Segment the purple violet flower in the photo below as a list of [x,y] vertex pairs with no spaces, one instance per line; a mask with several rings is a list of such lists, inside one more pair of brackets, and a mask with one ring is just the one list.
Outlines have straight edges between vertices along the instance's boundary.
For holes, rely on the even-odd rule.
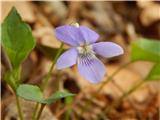
[[123,49],[118,45],[114,43],[110,42],[103,42],[95,43],[99,37],[99,35],[98,34],[87,27],[85,26],[79,26],[77,23],[75,26],[67,25],[61,26],[56,28],[55,30],[55,34],[58,39],[63,42],[73,47],[71,48],[61,55],[57,61],[56,65],[57,69],[61,69],[69,67],[77,63],[79,72],[81,76],[82,76],[87,80],[88,80],[92,83],[97,83],[101,81],[105,74],[105,67],[103,63],[96,57],[96,54],[100,55],[104,57],[108,58],[116,56],[123,54]]

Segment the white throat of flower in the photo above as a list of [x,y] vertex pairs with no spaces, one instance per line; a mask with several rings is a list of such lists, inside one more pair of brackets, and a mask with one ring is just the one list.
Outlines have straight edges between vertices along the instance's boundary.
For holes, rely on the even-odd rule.
[[[92,45],[89,45],[86,43],[82,45],[81,44],[78,48],[77,46],[78,53],[78,57],[77,61],[78,63],[87,65],[91,64],[91,61],[96,58],[95,53],[94,53]],[[71,25],[78,28],[79,26],[79,24],[77,23],[72,23]]]
[[78,63],[87,64],[89,64],[90,60],[91,60],[95,58],[96,58],[95,53],[94,53],[92,45],[85,45],[77,47],[78,51]]
[[73,23],[70,25],[77,27],[78,29],[79,25],[78,23],[77,23]]

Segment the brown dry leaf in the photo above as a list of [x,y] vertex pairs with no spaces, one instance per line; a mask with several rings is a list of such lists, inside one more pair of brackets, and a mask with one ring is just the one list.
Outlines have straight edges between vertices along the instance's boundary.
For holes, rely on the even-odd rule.
[[[55,48],[59,48],[61,43],[59,40],[58,41],[54,34],[54,29],[55,29],[52,25],[50,21],[42,14],[38,11],[37,12],[37,20],[35,26],[34,24],[33,34],[37,41],[38,42],[43,45]],[[66,48],[67,48],[67,45],[63,46]]]
[[[18,115],[17,110],[15,98],[11,97],[7,97],[7,100],[3,100],[3,112],[5,112],[3,117],[4,119],[5,120],[18,119]],[[32,115],[34,108],[36,104],[35,103],[30,101],[26,101],[22,99],[20,101],[22,107],[23,105],[22,109],[24,117],[24,120],[30,120],[32,119]],[[47,105],[44,109],[40,118],[40,120],[57,120],[57,119],[51,112],[48,108]]]
[[144,61],[138,61],[134,63],[128,67],[128,68],[137,74],[139,74],[142,78],[146,78],[145,77],[149,72],[153,66],[154,64],[155,63]]
[[145,2],[147,1],[138,1],[137,3],[140,8],[142,8],[142,10],[140,16],[141,23],[145,26],[148,26],[155,22],[160,20],[160,5],[157,3],[149,1]]
[[[115,83],[124,91],[126,91],[133,86],[136,82],[141,82],[139,81],[144,79],[141,77],[145,74],[144,73],[148,73],[144,71],[144,72],[143,75],[139,74],[133,70],[129,68],[125,68],[121,70],[118,74],[113,77]],[[101,83],[99,84],[92,84],[90,83],[86,80],[81,77],[77,71],[76,74],[78,79],[78,83],[82,89],[83,92],[83,90],[88,91],[86,90],[95,91],[99,87]],[[120,90],[111,82],[105,86],[101,92],[106,94],[110,94],[116,98],[122,94],[122,91],[118,91]],[[146,100],[148,96],[149,98],[149,93],[150,87],[146,86],[144,86],[144,88],[137,91],[133,94],[130,96],[140,101]],[[110,75],[120,66],[116,65],[108,65],[107,68],[107,74]],[[106,78],[105,76],[103,80],[105,80],[107,79],[107,75]],[[146,69],[145,66],[144,69]],[[149,68],[149,65],[148,66]]]
[[100,29],[101,29],[106,32],[113,33],[115,33],[123,30],[124,28],[124,24],[122,20],[121,16],[120,16],[115,12],[111,2],[90,2],[92,3],[88,3],[93,7],[93,10],[88,14],[87,10],[86,13],[86,14],[91,15],[89,16],[93,17],[94,22],[99,25]]
[[42,7],[44,12],[48,17],[55,16],[54,18],[55,18],[61,21],[64,21],[67,16],[67,8],[63,1],[53,1],[55,2],[50,1],[48,3],[47,1],[44,5],[43,1],[41,5]]
[[[122,69],[122,71],[114,77],[115,82],[122,88],[125,88],[125,90],[129,89],[132,84],[137,80],[141,79],[141,77],[135,73],[131,71],[126,68],[124,69]],[[83,89],[81,90],[85,90],[88,89],[92,91],[92,90],[95,91],[101,83],[97,84],[92,84],[90,83],[86,80],[81,77],[77,71],[76,75],[77,73],[78,82],[80,86]],[[116,87],[111,84],[113,83],[110,83],[106,85],[101,92],[104,93],[110,94],[116,97],[117,97],[117,93],[119,93],[119,91]],[[107,69],[107,75],[110,75],[120,66],[116,65],[108,65],[106,69]],[[103,80],[103,81],[107,79],[107,76],[105,76]]]
[[[76,104],[73,108],[72,106],[74,113],[75,114],[76,114],[79,119],[82,118],[85,120],[97,120],[99,115],[101,114],[103,108],[104,109],[106,106],[106,101],[102,99],[98,99],[101,97],[106,98],[101,95],[97,95],[100,97],[98,98],[92,98],[92,93],[91,93],[88,91],[84,91],[79,94],[80,95],[81,93],[81,97],[78,98],[80,99],[75,100],[76,102]],[[90,105],[89,102],[87,106],[87,103],[90,99]],[[94,105],[94,110],[93,108]]]
[[[133,86],[134,83],[141,79],[141,76],[135,73],[129,69],[127,68],[125,68],[121,70],[118,74],[113,77],[114,80],[116,84],[120,86],[124,91],[126,91]],[[107,87],[107,84],[103,91],[105,92],[105,91],[107,92],[108,91],[112,92],[111,91],[115,90],[115,93],[113,93],[113,96],[117,95],[115,94],[120,92],[119,89],[117,89],[114,85],[114,89],[113,87],[111,88],[109,88],[109,84]],[[118,70],[118,65],[109,65],[107,66],[108,70],[108,75],[111,75],[117,68]]]
[[21,1],[17,2],[19,1],[14,2],[16,1],[12,2],[11,1],[9,2],[2,2],[2,12],[3,10],[1,17],[2,15],[2,19],[0,21],[1,23],[8,14],[10,10],[13,6],[16,7],[17,11],[19,12],[22,17],[24,21],[31,23],[35,22],[36,19],[33,11],[32,4],[29,2],[24,1],[22,2],[23,1],[19,2]]
[[137,90],[134,92],[133,93],[131,96],[131,99],[133,99],[138,102],[140,103],[147,102],[147,100],[151,97],[150,88],[149,86],[145,85],[142,86]]
[[83,5],[83,2],[69,2],[68,14],[68,18],[66,22],[64,23],[69,24],[70,24],[74,22],[77,22],[77,19],[79,16],[80,11]]
[[41,26],[43,27],[40,27],[36,28],[33,32],[33,34],[40,44],[51,47],[58,48],[60,45],[60,41],[57,40],[54,35],[54,29],[50,27],[46,26],[46,27]]
[[125,27],[127,35],[129,40],[136,40],[137,37],[135,28],[133,24],[132,23],[129,23],[126,25],[126,29]]
[[[52,25],[57,25],[58,23],[58,25],[63,21],[65,20],[67,12],[67,9],[64,3],[65,2],[59,1],[50,1],[42,2],[44,1],[40,1],[38,2],[34,2],[34,7],[35,7],[38,14],[40,18],[39,20],[43,19],[44,22],[45,21],[49,21],[49,23],[52,27]],[[44,17],[45,19],[47,20],[45,20],[44,21]]]

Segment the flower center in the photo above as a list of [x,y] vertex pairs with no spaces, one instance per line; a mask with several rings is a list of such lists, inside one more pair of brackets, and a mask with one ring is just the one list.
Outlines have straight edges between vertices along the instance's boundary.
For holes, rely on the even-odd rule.
[[92,46],[90,45],[82,45],[84,46],[77,47],[79,55],[80,54],[86,55],[84,54],[94,53],[92,49]]
[[86,65],[90,65],[92,62],[91,61],[95,58],[96,58],[95,54],[91,45],[82,45],[84,46],[77,47],[78,51],[78,60],[77,58],[78,62],[78,63]]
[[77,47],[79,55],[79,57],[83,58],[84,57],[94,57],[95,55],[93,54],[95,54],[93,50],[91,45],[82,45],[84,46]]

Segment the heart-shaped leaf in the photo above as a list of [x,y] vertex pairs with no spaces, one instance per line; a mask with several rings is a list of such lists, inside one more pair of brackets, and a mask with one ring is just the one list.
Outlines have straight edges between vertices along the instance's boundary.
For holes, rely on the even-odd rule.
[[17,90],[17,95],[27,100],[29,100],[37,102],[44,104],[50,104],[55,102],[63,98],[70,96],[74,96],[74,94],[64,91],[63,92],[57,91],[59,92],[54,93],[48,98],[47,99],[43,98],[43,95],[39,87],[38,86],[23,84],[21,86],[20,84]]
[[24,60],[34,47],[35,45],[35,41],[32,35],[32,32],[30,27],[24,22],[22,20],[20,16],[17,12],[17,10],[13,7],[6,18],[5,19],[2,24],[2,45],[5,50],[5,51],[7,54],[13,67],[18,67],[21,63]]
[[70,93],[66,91],[61,92],[63,91],[59,91],[55,93],[54,93],[48,98],[44,100],[44,103],[49,104],[50,104],[57,101],[57,100],[67,97],[76,95],[71,93]]
[[43,95],[39,87],[34,85],[21,84],[23,85],[19,85],[19,87],[17,89],[17,95],[18,95],[23,98],[27,100],[29,100],[38,102],[42,103],[40,102],[43,101]]
[[133,61],[142,60],[156,62],[160,62],[160,41],[156,40],[148,39],[143,39],[145,38],[138,40],[133,42],[131,46],[131,60]]
[[155,64],[151,70],[146,78],[146,80],[150,81],[157,80],[159,81],[160,79],[160,63],[156,63],[158,64]]

